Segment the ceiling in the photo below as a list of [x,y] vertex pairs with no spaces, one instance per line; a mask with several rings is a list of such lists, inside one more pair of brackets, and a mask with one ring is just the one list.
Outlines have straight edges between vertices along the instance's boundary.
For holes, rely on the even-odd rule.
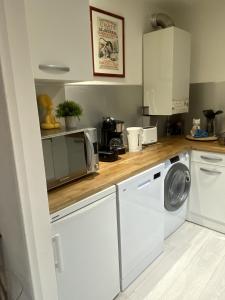
[[179,4],[191,5],[193,3],[199,1],[197,0],[144,0],[142,1],[150,2],[156,4],[162,4],[171,5],[169,4],[174,5],[181,5]]
[[192,4],[197,2],[201,0],[141,0],[147,3],[150,3],[154,5],[159,7],[160,8],[172,8],[170,9],[177,8],[187,8],[191,6]]

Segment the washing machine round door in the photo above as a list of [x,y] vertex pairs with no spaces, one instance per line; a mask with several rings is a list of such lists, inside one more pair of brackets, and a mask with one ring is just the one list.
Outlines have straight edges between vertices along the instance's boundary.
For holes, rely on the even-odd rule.
[[179,209],[185,202],[189,194],[191,182],[191,179],[189,170],[184,164],[180,163],[175,163],[169,170],[165,178],[164,185],[164,206],[166,210],[171,211],[175,211]]

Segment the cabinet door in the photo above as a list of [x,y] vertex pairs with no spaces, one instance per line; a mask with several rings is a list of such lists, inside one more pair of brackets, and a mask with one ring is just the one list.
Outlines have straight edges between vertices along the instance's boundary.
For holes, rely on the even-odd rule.
[[178,28],[174,27],[174,35],[173,58],[173,89],[172,96],[174,113],[179,113],[188,112],[189,96],[190,72],[190,64],[191,46],[191,42],[190,33],[187,32]]
[[119,269],[118,246],[116,206],[116,195],[114,193],[110,195],[68,215],[52,224],[53,238],[53,243],[55,255],[56,273],[57,277],[59,300],[70,300],[74,299],[85,300],[112,300],[119,292]]
[[172,87],[173,65],[173,28],[165,28],[167,29],[152,32],[145,34],[143,40],[144,45],[143,50],[143,68],[144,74],[143,78],[144,82],[144,106],[149,107],[149,115],[170,115],[172,111],[171,105],[172,97]]
[[189,219],[198,223],[219,231],[225,232],[225,168],[209,164],[202,163],[192,162],[191,167],[192,180],[192,184],[189,202]]
[[[28,31],[29,36],[33,69],[35,79],[70,80],[86,80],[90,78],[91,72],[91,45],[90,32],[89,9],[89,0],[69,0],[65,1],[59,0],[25,0],[27,17]],[[51,67],[46,67],[49,65],[54,65]]]
[[143,53],[144,57],[144,106],[149,107],[149,115],[170,115],[172,114],[188,112],[190,75],[190,33],[175,27],[170,27],[161,30],[148,33],[144,35],[144,49]]

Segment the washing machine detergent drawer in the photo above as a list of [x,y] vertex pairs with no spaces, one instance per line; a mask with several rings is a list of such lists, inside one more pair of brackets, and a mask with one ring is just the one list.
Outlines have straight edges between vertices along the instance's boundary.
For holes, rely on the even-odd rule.
[[163,191],[163,166],[162,164],[128,179],[117,185],[119,208],[120,243],[120,245],[122,278],[121,285],[123,291],[149,264],[163,251],[164,229],[164,214]]

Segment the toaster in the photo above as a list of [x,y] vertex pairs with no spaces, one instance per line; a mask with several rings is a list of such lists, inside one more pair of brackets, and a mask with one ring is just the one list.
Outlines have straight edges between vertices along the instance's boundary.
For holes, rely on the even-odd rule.
[[150,126],[148,127],[144,127],[143,130],[142,144],[144,145],[153,144],[151,143],[156,143],[157,141],[157,127],[155,126]]

